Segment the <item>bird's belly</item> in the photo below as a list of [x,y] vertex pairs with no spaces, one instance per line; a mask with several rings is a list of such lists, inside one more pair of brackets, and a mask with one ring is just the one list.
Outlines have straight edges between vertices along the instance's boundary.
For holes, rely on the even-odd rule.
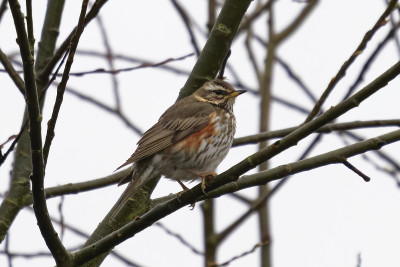
[[200,177],[195,173],[209,173],[214,172],[223,159],[225,158],[232,144],[234,132],[234,128],[217,126],[212,124],[185,138],[168,149],[170,149],[159,159],[162,165],[160,169],[162,174],[168,178],[176,180],[193,180]]

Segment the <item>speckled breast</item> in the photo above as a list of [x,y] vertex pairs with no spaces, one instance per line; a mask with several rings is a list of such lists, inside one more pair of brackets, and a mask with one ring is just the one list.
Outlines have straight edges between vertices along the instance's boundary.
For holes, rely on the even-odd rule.
[[234,115],[222,109],[218,109],[210,114],[210,122],[207,126],[185,138],[171,147],[169,151],[169,157],[164,159],[164,167],[161,167],[162,174],[169,178],[177,180],[192,180],[199,177],[193,172],[202,173],[214,172],[217,167],[226,156],[231,147],[235,131],[236,124]]

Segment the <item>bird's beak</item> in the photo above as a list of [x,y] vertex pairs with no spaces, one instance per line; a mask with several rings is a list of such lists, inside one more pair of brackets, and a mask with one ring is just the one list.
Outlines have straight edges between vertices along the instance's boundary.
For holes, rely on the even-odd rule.
[[236,97],[248,91],[245,90],[239,90],[232,92],[230,95],[230,97]]

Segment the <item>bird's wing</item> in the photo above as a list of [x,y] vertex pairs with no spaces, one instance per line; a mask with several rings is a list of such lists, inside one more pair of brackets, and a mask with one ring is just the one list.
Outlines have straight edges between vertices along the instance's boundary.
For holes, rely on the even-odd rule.
[[177,102],[173,105],[160,117],[159,121],[143,134],[142,138],[137,142],[138,146],[136,150],[128,160],[117,169],[119,169],[136,161],[149,157],[178,142],[191,134],[200,130],[206,126],[210,119],[210,115],[215,111],[212,105],[208,103],[193,101],[193,98],[188,97]]

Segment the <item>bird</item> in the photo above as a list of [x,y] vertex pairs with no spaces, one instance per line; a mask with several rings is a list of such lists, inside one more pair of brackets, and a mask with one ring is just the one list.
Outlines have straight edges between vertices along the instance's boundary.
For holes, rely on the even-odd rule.
[[176,102],[166,110],[155,124],[144,133],[138,142],[136,149],[129,159],[116,170],[118,170],[133,163],[132,171],[129,175],[121,180],[118,185],[129,183],[127,187],[115,205],[113,217],[117,214],[138,189],[151,179],[162,175],[170,179],[178,181],[184,191],[188,189],[181,181],[191,181],[202,178],[201,186],[204,192],[207,181],[216,176],[215,170],[226,156],[231,148],[236,129],[236,121],[233,111],[233,107],[236,97],[246,92],[246,90],[237,90],[223,79],[214,79],[206,82],[192,94]]

